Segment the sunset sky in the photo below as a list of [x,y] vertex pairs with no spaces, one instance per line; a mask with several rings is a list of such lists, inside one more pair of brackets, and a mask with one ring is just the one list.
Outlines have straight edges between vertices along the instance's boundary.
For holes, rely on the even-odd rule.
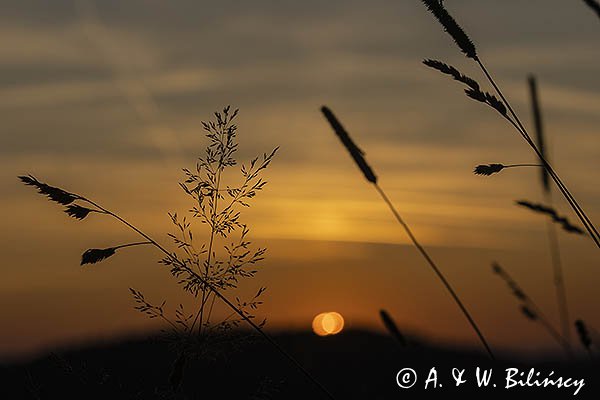
[[[443,60],[485,84],[475,64],[466,60],[419,0],[274,1],[60,0],[47,1],[9,0],[0,4],[0,249],[2,256],[0,287],[0,358],[36,352],[57,345],[84,342],[157,327],[133,309],[128,287],[139,289],[148,297],[172,307],[191,298],[181,295],[167,270],[156,263],[160,255],[147,248],[131,249],[93,267],[79,268],[80,254],[89,247],[105,247],[137,239],[122,227],[98,216],[78,223],[17,181],[17,175],[32,173],[41,180],[90,197],[130,219],[166,245],[171,227],[167,211],[185,212],[191,205],[176,183],[182,179],[181,168],[194,166],[206,143],[200,123],[227,104],[239,109],[239,159],[242,163],[279,145],[280,151],[265,176],[270,183],[244,215],[256,244],[270,248],[261,272],[245,289],[253,293],[260,284],[268,288],[260,316],[267,316],[269,329],[310,329],[313,316],[333,310],[345,316],[346,328],[382,329],[378,312],[385,307],[405,331],[441,343],[479,346],[476,338],[452,301],[333,134],[318,109],[325,104],[334,111],[363,150],[385,190],[458,291],[494,347],[529,353],[560,350],[539,326],[524,319],[504,284],[491,273],[490,262],[496,260],[513,274],[557,325],[557,317],[544,218],[514,206],[514,200],[543,201],[537,168],[508,170],[492,177],[475,177],[471,172],[476,164],[536,162],[530,150],[507,123],[486,107],[465,97],[459,84],[420,64],[425,57]],[[527,125],[531,125],[526,78],[533,72],[538,80],[552,162],[596,225],[600,219],[599,153],[600,105],[600,22],[582,1],[534,0],[527,1],[445,0],[446,5],[475,42],[480,53]],[[597,307],[600,278],[598,251],[590,239],[559,232],[572,316],[600,329]],[[555,206],[575,223],[575,217],[557,194]]]

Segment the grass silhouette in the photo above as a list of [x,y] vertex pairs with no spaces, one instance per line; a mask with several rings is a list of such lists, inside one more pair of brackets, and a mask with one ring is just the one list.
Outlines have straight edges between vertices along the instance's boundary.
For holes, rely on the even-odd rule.
[[[172,275],[184,290],[201,301],[194,318],[183,310],[182,305],[176,310],[174,322],[166,316],[164,310],[165,301],[157,306],[147,301],[141,292],[130,288],[136,304],[135,309],[152,318],[161,318],[170,325],[172,337],[177,340],[178,352],[170,377],[173,390],[177,390],[182,381],[187,361],[210,348],[211,337],[226,332],[244,322],[260,335],[288,360],[328,398],[334,398],[305,368],[262,329],[265,321],[255,322],[253,312],[262,303],[259,299],[265,289],[261,287],[252,299],[231,301],[223,292],[237,288],[240,279],[253,277],[256,272],[254,265],[263,259],[266,249],[250,250],[247,236],[249,228],[240,222],[240,211],[236,208],[249,206],[249,202],[267,184],[261,177],[261,172],[267,168],[275,155],[277,148],[262,157],[253,159],[248,166],[241,166],[243,182],[239,187],[227,187],[224,196],[220,186],[224,169],[237,165],[234,155],[237,150],[236,133],[238,128],[233,122],[239,112],[228,107],[214,114],[216,120],[203,123],[209,143],[205,156],[199,158],[194,172],[184,168],[186,179],[180,186],[196,203],[189,213],[210,227],[210,237],[208,246],[195,247],[191,224],[185,217],[181,219],[174,213],[169,215],[177,230],[177,234],[169,234],[178,250],[171,251],[120,215],[104,207],[97,202],[81,195],[41,182],[31,175],[18,177],[24,184],[37,188],[38,192],[50,200],[67,207],[64,212],[80,221],[94,212],[114,218],[146,240],[102,249],[89,249],[83,253],[81,265],[95,264],[115,255],[117,250],[140,245],[150,245],[164,255],[160,262],[169,268]],[[225,261],[216,259],[215,240],[217,236],[224,239],[237,230],[241,231],[239,242],[224,246],[226,253]],[[219,323],[211,323],[210,318],[215,298],[221,301],[233,312]],[[219,209],[219,200],[225,201],[225,206]]]
[[[473,87],[471,78],[467,81],[463,79],[458,80],[470,86],[464,91],[468,96],[475,100],[486,104],[498,111],[516,130],[539,158],[542,164],[590,235],[596,245],[600,250],[600,235],[595,226],[554,169],[538,148],[511,105],[477,53],[476,47],[466,33],[448,12],[440,0],[420,0],[441,24],[467,58],[472,59],[477,64],[500,99],[496,98],[495,95],[480,90],[479,85]],[[456,68],[448,69],[442,66],[447,65],[439,61],[425,60],[425,64],[457,79],[457,75],[452,71],[457,71]]]
[[498,173],[505,169],[519,167],[542,167],[542,165],[536,164],[529,164],[525,163],[519,164],[508,164],[493,163],[489,164],[481,164],[476,166],[473,171],[474,175],[489,176]]
[[364,152],[354,143],[345,129],[333,113],[328,107],[324,106],[320,109],[342,143],[346,148],[365,177],[375,188],[393,214],[395,218],[405,231],[414,245],[440,280],[472,327],[491,359],[495,358],[493,353],[487,341],[476,323],[450,284],[426,250],[417,239],[410,228],[400,215],[388,197],[378,184],[376,175],[364,158]]

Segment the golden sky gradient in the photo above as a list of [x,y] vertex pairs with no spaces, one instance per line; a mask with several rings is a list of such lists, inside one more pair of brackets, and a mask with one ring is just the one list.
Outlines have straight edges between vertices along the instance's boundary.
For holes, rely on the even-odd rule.
[[[407,331],[441,342],[477,345],[476,339],[456,308],[372,188],[364,180],[318,110],[323,103],[331,107],[366,154],[383,187],[469,306],[493,346],[536,352],[556,347],[539,326],[524,320],[502,282],[490,273],[489,263],[496,259],[513,274],[556,322],[556,314],[543,218],[513,206],[514,199],[542,200],[537,169],[510,170],[486,179],[470,173],[477,163],[536,161],[514,130],[491,111],[463,96],[460,85],[421,65],[422,58],[439,58],[484,83],[482,75],[464,58],[418,1],[250,1],[7,1],[0,6],[0,205],[2,268],[0,283],[0,357],[35,351],[54,344],[83,341],[146,328],[150,322],[133,310],[128,286],[175,305],[181,298],[167,271],[154,263],[158,255],[147,249],[132,249],[94,267],[79,268],[79,255],[85,248],[108,246],[136,238],[115,224],[97,217],[77,223],[18,182],[15,176],[30,172],[45,181],[88,196],[121,213],[167,244],[168,211],[184,212],[190,205],[177,185],[182,167],[192,167],[205,144],[200,122],[225,105],[239,107],[240,161],[281,145],[280,153],[266,174],[269,184],[244,216],[256,241],[270,249],[263,270],[248,291],[263,283],[269,288],[263,310],[271,329],[309,328],[313,317],[322,311],[340,311],[348,328],[380,328],[378,310],[385,307]],[[556,0],[512,1],[447,0],[447,6],[466,29],[526,123],[530,123],[526,77],[532,72],[537,76],[553,163],[594,222],[600,221],[599,159],[600,99],[598,20],[581,4]],[[600,328],[596,308],[600,278],[597,252],[591,240],[560,233],[572,315]],[[568,214],[567,205],[557,196],[557,208]]]

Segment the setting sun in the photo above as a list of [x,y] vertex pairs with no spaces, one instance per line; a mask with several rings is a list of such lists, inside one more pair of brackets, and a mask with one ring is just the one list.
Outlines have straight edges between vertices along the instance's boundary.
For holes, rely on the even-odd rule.
[[343,330],[344,324],[344,319],[339,313],[335,312],[326,312],[317,315],[313,320],[312,326],[315,333],[320,336],[325,336],[334,335],[339,333]]

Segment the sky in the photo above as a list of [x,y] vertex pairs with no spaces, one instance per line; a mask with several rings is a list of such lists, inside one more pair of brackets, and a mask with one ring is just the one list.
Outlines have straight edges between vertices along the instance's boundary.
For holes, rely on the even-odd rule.
[[[268,329],[309,329],[312,317],[327,310],[341,312],[349,328],[382,329],[377,310],[385,307],[405,330],[437,342],[478,346],[467,324],[371,186],[364,180],[318,111],[324,103],[334,111],[367,156],[385,190],[419,238],[428,247],[495,347],[518,352],[556,351],[556,345],[539,326],[524,319],[504,285],[491,272],[489,264],[495,259],[514,274],[555,323],[557,319],[543,218],[514,206],[514,200],[543,201],[537,168],[506,171],[486,179],[470,173],[476,164],[536,162],[531,152],[509,125],[491,110],[465,97],[459,84],[420,64],[425,57],[443,60],[485,84],[483,75],[465,58],[419,1],[172,1],[160,0],[52,1],[7,0],[0,4],[0,249],[2,253],[0,358],[31,354],[58,345],[85,342],[158,327],[133,311],[129,286],[172,305],[191,300],[180,295],[168,272],[156,264],[159,255],[146,249],[133,249],[92,268],[79,268],[79,256],[86,248],[108,246],[136,238],[116,224],[98,217],[77,223],[17,181],[16,176],[31,173],[41,180],[93,198],[131,220],[166,244],[171,228],[167,212],[187,210],[191,206],[177,184],[182,178],[181,168],[194,166],[206,143],[200,123],[227,104],[239,109],[239,161],[281,147],[266,175],[269,184],[243,216],[256,243],[270,250],[256,281],[242,289],[252,293],[259,284],[269,287],[261,313],[269,319]],[[446,0],[444,4],[472,37],[482,57],[527,125],[531,126],[526,80],[529,73],[537,76],[552,163],[594,222],[600,220],[599,156],[600,84],[599,20],[582,2],[553,0],[509,1]],[[571,313],[600,328],[595,305],[600,280],[596,249],[591,240],[560,233]],[[556,195],[556,207],[574,220],[565,203]]]

